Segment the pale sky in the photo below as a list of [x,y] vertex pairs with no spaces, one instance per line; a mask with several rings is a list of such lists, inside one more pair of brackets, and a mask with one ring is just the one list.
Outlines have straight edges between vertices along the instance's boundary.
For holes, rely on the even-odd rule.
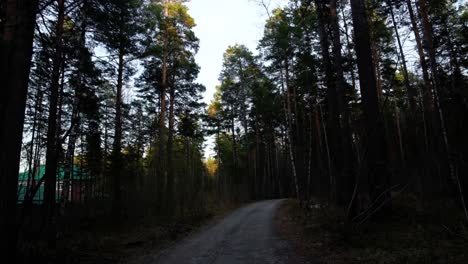
[[[191,0],[187,5],[189,9],[189,14],[194,18],[197,25],[194,30],[196,35],[200,40],[200,50],[196,57],[197,63],[201,66],[201,71],[198,77],[198,81],[206,86],[207,90],[204,97],[206,103],[210,102],[215,91],[215,87],[218,83],[218,78],[222,65],[223,53],[230,45],[239,44],[244,44],[252,51],[256,53],[257,44],[263,34],[263,27],[267,17],[265,9],[259,6],[254,0]],[[270,9],[277,7],[286,0],[271,0]]]
[[[216,85],[219,84],[218,78],[222,67],[223,54],[229,45],[239,44],[243,44],[256,54],[256,49],[258,41],[262,38],[264,25],[267,18],[266,10],[257,4],[254,0],[191,0],[187,5],[189,9],[189,14],[194,18],[197,25],[194,30],[196,35],[200,40],[200,49],[196,57],[197,62],[201,68],[197,81],[206,86],[206,91],[204,95],[204,100],[207,104],[212,100]],[[205,138],[205,157],[213,156],[214,138]],[[286,0],[270,0],[270,10],[280,6],[281,3],[286,3]]]

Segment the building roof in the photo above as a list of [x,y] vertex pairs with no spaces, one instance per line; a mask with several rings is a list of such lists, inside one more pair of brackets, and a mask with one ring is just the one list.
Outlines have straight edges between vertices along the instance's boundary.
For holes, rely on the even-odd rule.
[[[86,171],[88,170],[83,169],[78,166],[74,165],[72,170],[71,179],[76,180],[87,180],[92,179],[92,176]],[[34,180],[38,181],[39,180],[44,176],[45,172],[45,165],[42,165],[37,168],[34,178]],[[57,180],[63,180],[65,176],[65,171],[64,166],[59,166],[57,174]],[[26,172],[21,172],[19,173],[19,177],[18,179],[20,182],[27,181],[30,173],[29,171],[24,171]]]
[[[22,203],[25,199],[26,195],[26,184],[30,175],[29,171],[19,172],[18,182],[19,180],[17,195],[17,199],[18,203]],[[93,178],[87,171],[83,169],[78,166],[74,165],[73,168],[72,173],[70,177],[72,182],[81,182],[89,180]],[[44,182],[39,187],[33,199],[33,203],[38,204],[42,203],[44,194]],[[45,172],[45,164],[38,167],[34,176],[34,179],[36,183],[44,176]],[[57,181],[59,182],[64,180],[65,174],[65,170],[63,166],[59,166],[57,173]],[[60,199],[60,190],[56,190],[56,200],[59,201]]]

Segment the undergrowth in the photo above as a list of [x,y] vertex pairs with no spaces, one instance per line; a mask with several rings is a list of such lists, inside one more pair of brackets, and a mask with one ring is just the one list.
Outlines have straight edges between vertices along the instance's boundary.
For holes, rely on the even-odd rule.
[[343,209],[330,206],[318,200],[313,200],[306,206],[301,207],[297,201],[287,201],[280,210],[278,221],[282,235],[287,239],[292,240],[302,254],[309,256],[314,262],[323,263],[380,263],[391,264],[408,263],[412,264],[421,263],[443,263],[464,264],[468,263],[468,245],[467,241],[468,233],[459,209],[448,201],[440,200],[431,204],[431,209],[420,212],[414,208],[411,197],[402,197],[392,203],[392,216],[376,221],[368,221],[361,225],[357,226],[350,224],[345,226]]

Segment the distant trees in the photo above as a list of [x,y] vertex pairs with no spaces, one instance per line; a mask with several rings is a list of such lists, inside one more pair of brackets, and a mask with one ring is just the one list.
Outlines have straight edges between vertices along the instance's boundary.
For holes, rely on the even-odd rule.
[[[187,117],[196,113],[203,106],[200,102],[200,94],[204,91],[204,87],[194,82],[200,70],[193,57],[198,51],[198,39],[194,34],[192,30],[195,25],[193,18],[188,13],[187,8],[183,5],[183,1],[165,1],[160,3],[155,1],[150,4],[147,11],[157,18],[161,19],[159,23],[153,25],[153,38],[143,42],[143,51],[145,71],[140,79],[142,88],[139,94],[141,98],[150,98],[153,94],[158,100],[153,110],[160,109],[154,117],[158,126],[157,143],[154,147],[151,169],[157,179],[155,186],[155,190],[161,203],[165,205],[165,208],[159,208],[169,215],[173,215],[176,205],[176,178],[175,159],[176,123],[178,118]],[[187,137],[193,137],[196,132],[183,131]],[[186,148],[190,145],[187,141]]]
[[[264,34],[259,43],[259,56],[253,60],[259,81],[254,82],[239,73],[240,62],[231,67],[228,61],[240,60],[243,56],[233,51],[243,46],[230,47],[225,53],[225,61],[220,80],[221,84],[208,111],[210,124],[215,127],[217,138],[216,152],[219,177],[234,177],[233,182],[242,181],[246,174],[239,175],[233,172],[248,172],[250,196],[258,198],[285,195],[295,195],[304,203],[312,196],[324,196],[346,209],[347,223],[360,224],[372,217],[390,213],[392,193],[405,190],[417,194],[421,205],[448,194],[452,195],[462,208],[466,208],[466,180],[454,171],[466,171],[460,148],[455,151],[450,143],[453,136],[464,142],[457,134],[467,129],[451,117],[457,116],[464,118],[467,108],[463,101],[466,96],[456,91],[467,85],[460,63],[462,55],[456,52],[462,50],[460,20],[466,13],[466,6],[447,1],[430,3],[426,1],[383,2],[352,0],[349,4],[338,1],[292,1],[286,6],[268,13]],[[409,39],[416,47],[419,57],[409,59],[408,40],[403,44],[402,35],[411,32]],[[278,177],[273,173],[263,174],[273,168],[280,173]],[[275,148],[274,160],[266,153]],[[278,188],[270,188],[272,182],[278,182]],[[451,39],[438,40],[452,34]],[[269,100],[259,100],[263,96]]]

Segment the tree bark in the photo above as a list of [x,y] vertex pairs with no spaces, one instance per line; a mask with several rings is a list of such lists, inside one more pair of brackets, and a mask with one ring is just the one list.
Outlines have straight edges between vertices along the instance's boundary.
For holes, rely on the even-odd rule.
[[170,216],[172,216],[175,205],[174,192],[174,176],[175,178],[174,171],[174,157],[173,148],[175,113],[174,115],[175,93],[175,87],[174,78],[172,78],[172,82],[170,84],[170,91],[169,120],[168,132],[167,147],[167,161],[168,159],[167,168],[167,182],[166,205],[166,213]]
[[58,126],[58,116],[60,80],[60,73],[63,62],[63,45],[62,40],[64,19],[65,15],[65,7],[64,0],[58,0],[58,18],[55,31],[55,39],[54,46],[55,52],[53,60],[50,93],[48,122],[47,139],[47,148],[46,155],[44,196],[44,213],[46,224],[46,234],[49,247],[55,247],[55,235],[56,231],[55,229],[56,185],[56,181],[58,162],[58,147],[59,141],[57,137],[57,133],[60,129]]
[[87,1],[84,0],[82,4],[81,11],[80,39],[79,54],[79,58],[77,76],[77,80],[78,82],[75,91],[73,105],[71,125],[70,130],[70,134],[68,139],[67,150],[65,158],[64,179],[63,187],[62,196],[63,203],[67,203],[69,199],[70,185],[70,179],[74,164],[73,158],[74,160],[75,147],[78,136],[80,123],[81,121],[80,115],[80,111],[81,97],[85,87],[83,81],[82,72],[86,70],[84,69],[85,65],[86,41],[86,27],[87,27],[85,11],[87,7]]
[[337,98],[337,106],[340,132],[339,137],[340,139],[338,143],[341,143],[341,148],[338,149],[338,155],[340,155],[341,165],[339,179],[337,182],[338,202],[340,205],[350,200],[354,183],[352,176],[352,164],[351,160],[352,154],[351,137],[350,139],[351,131],[349,124],[349,116],[348,103],[346,99],[345,82],[342,64],[342,55],[341,51],[342,47],[340,36],[340,30],[337,11],[337,5],[336,0],[330,0],[330,12],[333,34],[333,47],[335,76],[335,83]]
[[[385,154],[386,150],[382,120],[383,120],[379,106],[375,73],[375,68],[371,57],[372,52],[367,14],[365,4],[365,0],[351,0],[351,5],[354,29],[356,51],[361,91],[363,104],[364,123],[366,128],[365,142],[367,167],[367,172],[362,175],[366,178],[360,179],[361,195],[368,196],[369,194],[370,200],[376,207],[382,205],[388,201],[389,194],[386,190],[388,185],[388,179]],[[368,200],[364,196],[363,200]]]
[[[328,26],[325,19],[329,17],[330,10],[327,6],[324,0],[316,0],[317,12],[317,20],[321,49],[325,72],[325,82],[327,90],[328,116],[328,129],[323,131],[327,134],[327,138],[330,154],[330,164],[329,168],[330,182],[330,197],[332,201],[337,202],[337,194],[338,196],[337,183],[342,180],[337,178],[342,175],[340,172],[343,167],[342,160],[342,144],[340,120],[341,112],[340,114],[338,103],[339,100],[336,85],[342,85],[342,82],[338,80],[338,76],[334,76],[333,68],[332,59],[329,52],[330,43],[329,40],[329,34],[327,31]],[[340,56],[337,60],[341,60]]]
[[[160,104],[159,127],[159,141],[158,160],[157,165],[160,167],[154,171],[159,171],[159,187],[163,187],[167,180],[166,160],[167,162],[166,151],[166,147],[165,140],[166,130],[165,126],[166,120],[166,101],[167,85],[168,51],[168,23],[169,22],[165,21],[165,27],[163,35],[163,49],[162,70],[162,74],[160,87],[161,91],[160,96]],[[164,13],[166,20],[168,16],[168,8],[169,0],[165,0],[164,5]],[[163,188],[157,191],[159,201],[163,200],[163,194],[162,192]]]
[[424,37],[426,43],[429,56],[430,68],[431,68],[434,90],[433,88],[434,98],[439,118],[440,126],[442,134],[446,155],[447,162],[449,171],[449,175],[451,179],[457,187],[464,211],[467,222],[468,220],[468,213],[467,208],[465,204],[463,192],[458,175],[455,171],[455,166],[452,157],[451,148],[446,127],[445,120],[442,103],[440,97],[440,81],[437,68],[436,53],[433,41],[432,26],[429,19],[428,9],[428,5],[426,0],[419,0],[421,16],[422,20],[423,27]]
[[32,47],[37,6],[37,0],[8,0],[2,2],[2,10],[5,20],[1,23],[0,48],[0,82],[3,88],[0,103],[0,121],[2,125],[0,129],[0,141],[1,145],[0,164],[0,211],[2,215],[0,219],[0,251],[4,259],[15,262],[17,239],[16,216],[16,197],[22,138],[26,100],[32,54]]
[[[286,97],[286,102],[284,108],[286,119],[286,128],[287,132],[285,144],[289,145],[288,146],[289,155],[291,166],[293,177],[293,181],[295,194],[297,199],[301,199],[298,180],[295,157],[294,152],[295,146],[293,141],[292,126],[291,102],[290,88],[289,71],[289,63],[287,57],[284,62],[285,73]],[[282,87],[283,93],[284,95],[284,87]]]
[[113,188],[112,211],[113,215],[118,218],[122,216],[122,199],[121,180],[122,158],[121,151],[122,129],[122,95],[123,81],[124,59],[124,51],[122,47],[119,49],[118,66],[117,89],[115,102],[116,112],[115,116],[114,129],[114,139],[112,149],[112,165],[111,171],[113,179]]

